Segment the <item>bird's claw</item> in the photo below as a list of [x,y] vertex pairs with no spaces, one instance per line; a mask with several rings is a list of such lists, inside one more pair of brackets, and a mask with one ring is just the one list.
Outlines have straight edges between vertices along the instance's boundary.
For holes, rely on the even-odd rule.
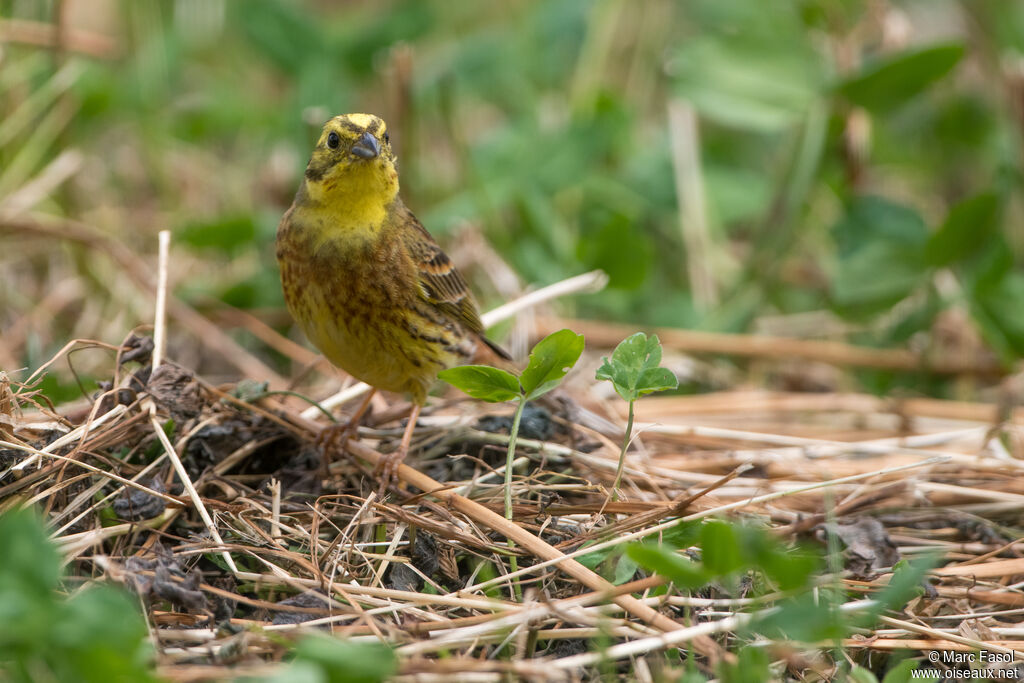
[[374,471],[380,482],[378,493],[381,496],[394,484],[398,481],[398,472],[407,454],[407,449],[400,449],[394,452],[382,455]]
[[339,422],[323,427],[314,440],[314,444],[321,452],[325,457],[332,452],[343,450],[349,439],[356,431],[355,425],[351,421],[347,421],[343,423]]
[[351,420],[335,423],[322,428],[313,441],[320,456],[322,475],[326,481],[331,478],[330,467],[333,453],[343,453],[349,439],[353,436],[357,436],[357,423]]

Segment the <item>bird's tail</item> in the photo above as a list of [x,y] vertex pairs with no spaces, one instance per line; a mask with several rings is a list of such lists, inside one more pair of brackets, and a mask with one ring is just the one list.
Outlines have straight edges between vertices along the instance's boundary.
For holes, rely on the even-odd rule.
[[[500,359],[508,363],[512,363],[512,356],[500,346],[486,337],[481,336],[481,339],[488,349],[496,355]],[[500,368],[503,364],[495,364]]]

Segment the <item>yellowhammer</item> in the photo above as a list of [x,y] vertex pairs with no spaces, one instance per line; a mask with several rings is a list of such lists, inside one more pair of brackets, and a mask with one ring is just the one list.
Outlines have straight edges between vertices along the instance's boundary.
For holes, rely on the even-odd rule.
[[[284,294],[290,312],[313,344],[333,363],[376,389],[407,393],[414,404],[399,449],[381,463],[386,482],[392,478],[408,451],[416,419],[439,370],[459,364],[500,362],[507,354],[483,336],[483,327],[467,284],[440,247],[400,199],[396,162],[384,121],[370,114],[349,114],[335,117],[325,124],[292,205],[279,224],[276,243]],[[355,425],[369,403],[369,396],[348,424]]]

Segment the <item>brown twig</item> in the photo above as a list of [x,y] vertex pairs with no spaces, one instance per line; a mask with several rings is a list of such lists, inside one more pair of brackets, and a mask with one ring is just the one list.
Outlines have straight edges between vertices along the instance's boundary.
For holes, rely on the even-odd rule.
[[112,59],[116,57],[118,52],[117,42],[108,36],[94,32],[77,29],[61,28],[53,24],[28,20],[12,19],[2,19],[0,23],[0,42],[11,42],[50,48],[58,48],[81,53],[93,57]]

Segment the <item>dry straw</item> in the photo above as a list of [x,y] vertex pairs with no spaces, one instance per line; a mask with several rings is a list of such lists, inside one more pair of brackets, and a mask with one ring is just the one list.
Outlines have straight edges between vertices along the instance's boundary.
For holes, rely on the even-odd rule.
[[[181,368],[182,394],[195,397],[194,413],[177,416],[172,437],[164,431],[178,399],[143,389],[132,400],[112,400],[133,381],[111,367],[114,387],[61,416],[32,404],[28,387],[15,388],[21,411],[8,414],[1,448],[24,454],[0,471],[0,505],[29,501],[47,511],[55,538],[74,576],[104,575],[118,581],[155,574],[130,562],[132,555],[192,567],[204,556],[220,559],[222,569],[206,561],[198,589],[206,599],[205,610],[150,602],[148,614],[163,676],[180,681],[264,673],[284,652],[278,641],[317,627],[354,640],[383,640],[397,647],[401,675],[414,680],[572,680],[613,660],[635,672],[664,666],[664,650],[680,649],[707,671],[729,652],[746,622],[770,609],[771,595],[755,600],[709,588],[708,595],[687,595],[653,576],[615,586],[579,561],[581,556],[664,534],[682,520],[750,518],[770,528],[785,541],[811,538],[829,522],[876,518],[902,558],[938,550],[946,564],[932,573],[933,594],[842,645],[850,651],[979,649],[1021,655],[1024,631],[1013,627],[1024,613],[1024,543],[1020,531],[1022,414],[1008,405],[927,400],[887,401],[857,394],[729,391],[696,396],[643,399],[637,409],[643,423],[626,469],[625,500],[611,502],[606,489],[615,473],[621,406],[605,400],[582,372],[567,387],[582,409],[600,418],[597,432],[577,424],[553,442],[521,438],[514,480],[516,523],[500,515],[500,474],[486,456],[508,438],[473,427],[484,408],[470,401],[439,401],[417,430],[417,440],[434,459],[400,467],[400,487],[379,500],[371,470],[399,430],[375,417],[346,448],[351,458],[335,458],[318,496],[295,477],[293,457],[311,445],[323,426],[320,413],[286,395],[243,400]],[[841,345],[775,343],[734,335],[714,351],[767,358],[800,356],[844,366],[909,367],[924,363],[903,353],[858,350]],[[153,375],[175,368],[167,334],[170,323],[195,334],[208,328],[171,295],[172,252],[163,234],[156,282],[132,256],[132,270],[155,296]],[[149,519],[100,524],[104,509],[131,491],[163,504]],[[840,571],[819,579],[867,595],[844,609],[862,610],[890,575],[880,566],[871,578]],[[188,444],[203,440],[209,429],[242,429],[253,432],[203,466]],[[668,357],[708,349],[723,339],[659,331]],[[218,329],[210,353],[231,355],[235,368],[260,369],[264,363]],[[593,274],[534,293],[506,311],[601,284],[601,275]],[[586,335],[594,357],[622,338],[620,327],[567,323]],[[230,621],[247,632],[243,641],[215,624],[214,613],[229,604],[244,605]],[[312,389],[339,405],[359,394],[358,385],[339,391],[329,376]],[[992,366],[928,360],[933,371],[987,375]],[[425,569],[414,549],[433,538],[435,568]],[[82,225],[70,224],[72,239],[110,246]],[[522,569],[509,574],[505,537],[516,542]],[[56,229],[22,216],[22,227],[42,235]],[[283,599],[308,591],[321,597],[297,603]],[[512,579],[524,586],[524,601],[512,600]],[[281,382],[273,372],[249,376]],[[140,454],[150,449],[152,461],[142,465]],[[554,325],[541,318],[539,333]]]

